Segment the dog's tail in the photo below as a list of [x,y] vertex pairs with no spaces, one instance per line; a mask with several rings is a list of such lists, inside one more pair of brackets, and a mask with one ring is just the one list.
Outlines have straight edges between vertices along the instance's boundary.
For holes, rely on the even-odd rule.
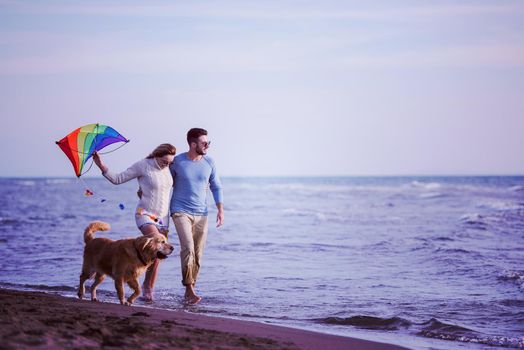
[[94,233],[98,231],[106,231],[110,230],[110,225],[107,223],[100,221],[92,221],[86,228],[84,232],[84,242],[87,243],[93,239],[94,237]]

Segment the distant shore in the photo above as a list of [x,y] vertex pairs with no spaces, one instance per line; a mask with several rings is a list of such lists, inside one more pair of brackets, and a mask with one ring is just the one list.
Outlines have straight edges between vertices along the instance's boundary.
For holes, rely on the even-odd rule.
[[0,288],[0,336],[2,349],[94,349],[98,348],[139,349],[307,349],[331,350],[340,349],[370,350],[405,349],[399,346],[363,340],[253,322],[212,317],[184,312],[134,306],[128,307],[116,304],[86,301],[38,292],[19,291]]

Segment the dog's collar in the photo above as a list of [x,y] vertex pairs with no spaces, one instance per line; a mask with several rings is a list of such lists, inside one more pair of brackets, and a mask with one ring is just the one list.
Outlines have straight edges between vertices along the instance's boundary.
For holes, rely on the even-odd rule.
[[138,248],[135,245],[135,248],[137,255],[139,259],[143,264],[144,266],[148,265],[142,256]]

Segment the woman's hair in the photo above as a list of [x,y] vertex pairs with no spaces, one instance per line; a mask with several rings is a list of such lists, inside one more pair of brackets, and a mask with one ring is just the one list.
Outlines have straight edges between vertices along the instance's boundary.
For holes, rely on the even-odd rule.
[[176,147],[168,143],[164,143],[155,148],[151,154],[150,154],[145,158],[149,159],[158,157],[162,157],[166,155],[176,155]]

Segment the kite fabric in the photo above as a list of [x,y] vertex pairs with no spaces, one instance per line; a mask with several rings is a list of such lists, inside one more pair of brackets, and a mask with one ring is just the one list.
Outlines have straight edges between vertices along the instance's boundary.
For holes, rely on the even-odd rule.
[[108,126],[99,124],[90,124],[79,128],[70,133],[60,140],[56,142],[72,163],[77,177],[82,175],[83,167],[95,151],[99,151],[109,145],[118,142],[122,142],[126,143],[130,141],[124,137],[114,129]]

